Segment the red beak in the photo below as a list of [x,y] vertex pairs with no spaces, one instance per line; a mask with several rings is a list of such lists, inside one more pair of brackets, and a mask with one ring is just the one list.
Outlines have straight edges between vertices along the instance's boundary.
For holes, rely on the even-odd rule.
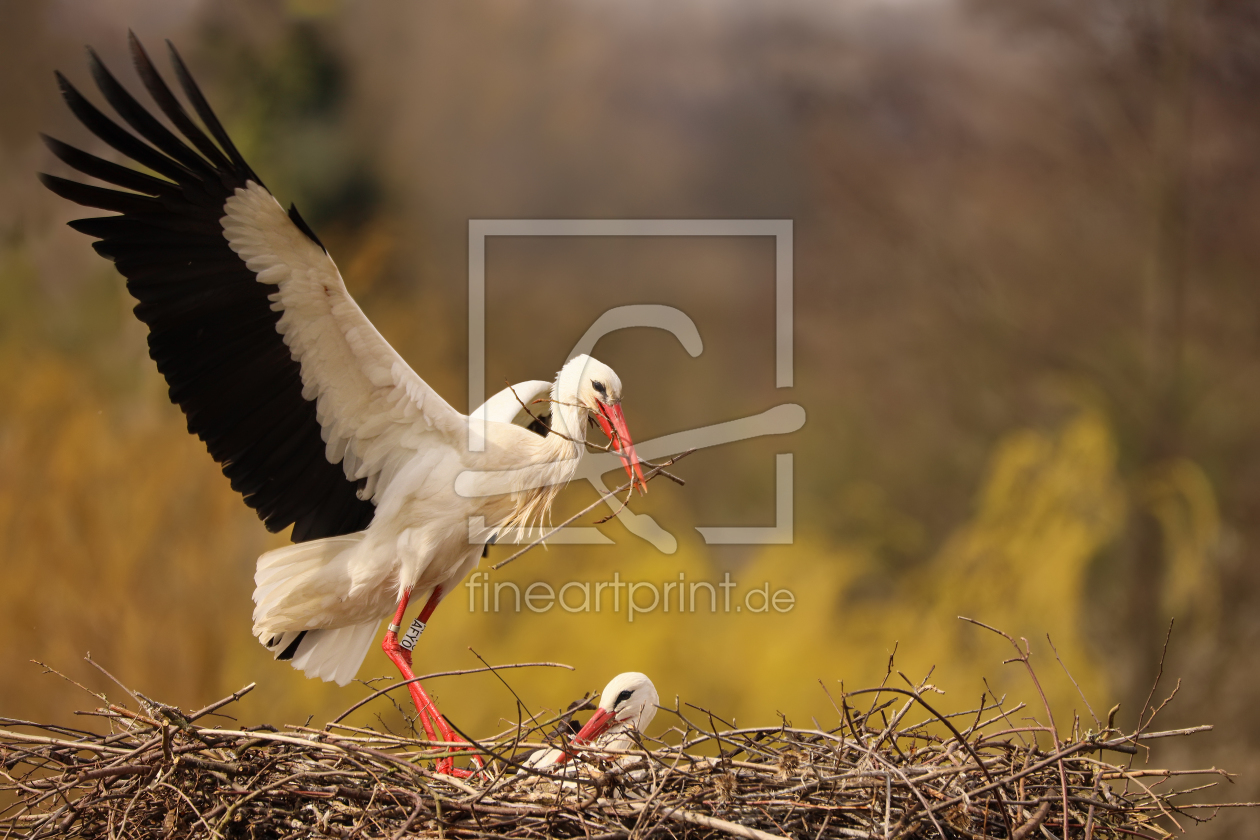
[[591,717],[578,733],[570,742],[570,751],[566,752],[555,764],[562,764],[577,756],[577,747],[589,744],[607,731],[616,721],[615,714],[601,708],[597,708]]
[[571,742],[575,745],[583,745],[592,742],[609,729],[615,721],[615,715],[611,712],[597,708],[591,717]]
[[629,433],[620,405],[608,405],[597,401],[599,412],[596,419],[603,431],[613,443],[631,481],[632,491],[636,483],[643,493],[647,492],[646,482]]

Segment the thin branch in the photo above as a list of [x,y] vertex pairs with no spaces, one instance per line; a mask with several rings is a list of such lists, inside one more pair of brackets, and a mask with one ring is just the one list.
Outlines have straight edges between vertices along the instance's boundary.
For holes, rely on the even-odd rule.
[[[602,495],[598,500],[567,519],[562,523],[504,560],[491,566],[491,570],[498,570],[517,559],[529,551],[541,544],[561,530],[615,496],[622,491],[630,488],[637,480],[622,485],[614,490]],[[669,466],[674,464],[696,451],[692,448],[669,459],[661,466]],[[662,467],[654,467],[644,477],[644,482],[649,481],[661,471]]]
[[398,682],[379,690],[357,702],[330,722],[327,726],[338,724],[353,712],[375,699],[414,682],[448,676],[459,676],[490,671],[497,669],[501,670],[530,667],[553,667],[574,670],[573,666],[561,663],[549,662],[533,662],[529,663],[520,663],[472,669],[438,672],[412,678],[404,681]]

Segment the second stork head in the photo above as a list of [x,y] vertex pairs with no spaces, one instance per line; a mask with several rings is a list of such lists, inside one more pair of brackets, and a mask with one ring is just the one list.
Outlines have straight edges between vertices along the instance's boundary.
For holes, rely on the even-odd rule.
[[601,696],[599,706],[574,739],[574,745],[590,744],[606,736],[613,736],[633,730],[642,732],[654,717],[659,700],[657,692],[651,680],[644,674],[637,672],[627,672],[619,675],[607,684]]

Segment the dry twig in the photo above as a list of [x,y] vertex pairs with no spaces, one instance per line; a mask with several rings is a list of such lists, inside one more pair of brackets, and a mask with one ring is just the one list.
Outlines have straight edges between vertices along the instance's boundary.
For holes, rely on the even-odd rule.
[[[943,715],[923,702],[927,679],[907,690],[888,686],[841,693],[835,705],[840,725],[830,730],[775,726],[734,728],[703,708],[704,725],[688,720],[680,703],[667,711],[677,722],[658,738],[643,738],[636,749],[591,755],[555,774],[524,766],[526,751],[558,743],[551,729],[563,716],[539,715],[488,738],[469,739],[487,765],[468,781],[430,770],[430,761],[448,753],[467,760],[466,744],[419,740],[335,722],[322,729],[293,725],[284,732],[193,726],[195,720],[240,700],[252,685],[190,714],[146,700],[158,716],[108,704],[94,713],[110,722],[108,735],[7,718],[0,732],[0,837],[348,838],[437,836],[447,838],[745,838],[1020,839],[1052,834],[1072,838],[1165,838],[1182,829],[1174,817],[1196,820],[1219,807],[1252,807],[1254,803],[1182,804],[1198,778],[1223,771],[1135,769],[1101,760],[1105,751],[1136,752],[1137,745],[1202,732],[1211,727],[1118,735],[1113,729],[1055,741],[1049,752],[1019,738],[1021,731],[1049,731],[1041,725],[990,731],[1010,719],[987,690],[978,708]],[[868,710],[855,709],[849,699],[868,692],[876,696]],[[891,711],[879,694],[908,696],[909,702]],[[1025,646],[1017,660],[1032,672]]]

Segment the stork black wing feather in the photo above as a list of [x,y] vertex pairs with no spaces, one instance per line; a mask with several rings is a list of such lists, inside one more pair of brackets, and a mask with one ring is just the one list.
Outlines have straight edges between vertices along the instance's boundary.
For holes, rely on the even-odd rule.
[[145,263],[137,259],[133,263],[135,267],[133,275],[129,276],[129,290],[133,285],[147,292],[177,289],[184,284],[189,284],[189,289],[203,289],[217,285],[243,290],[247,288],[253,291],[253,287],[244,286],[237,281],[234,271],[225,271],[225,266],[232,265],[225,259],[203,263],[190,263],[187,259],[174,264],[169,261]]
[[41,173],[39,177],[44,186],[60,196],[84,206],[139,216],[153,211],[155,203],[160,209],[160,203],[148,196],[97,187]]
[[181,86],[198,115],[211,134],[227,154],[238,171],[246,174],[247,178],[263,185],[261,181],[244,160],[217,118],[171,41],[166,42],[174,70]]
[[132,53],[134,65],[148,91],[168,118],[197,148],[217,168],[227,170],[232,168],[230,161],[192,120],[156,70],[143,47],[133,33],[129,33],[129,45]]
[[94,134],[113,148],[141,164],[177,183],[194,176],[178,163],[163,155],[128,132],[95,107],[61,74],[57,73],[57,78],[65,101],[77,118]]
[[[240,294],[232,290],[225,295],[212,288],[209,294],[199,295],[191,301],[175,300],[176,305],[168,307],[162,313],[163,326],[150,328],[155,341],[163,342],[167,339],[178,342],[191,332],[215,336],[215,345],[204,349],[201,359],[192,361],[187,371],[188,375],[195,375],[209,363],[218,364],[220,359],[240,353],[249,352],[256,356],[272,346],[267,337],[257,334],[271,323],[268,313],[261,315],[253,313],[245,316],[237,314],[236,307],[221,307],[222,298]],[[135,308],[143,315],[146,311],[143,304]]]
[[[289,374],[287,360],[279,358],[280,353],[268,352],[247,364],[233,365],[221,365],[200,377],[185,376],[182,368],[179,382],[170,387],[170,397],[182,405],[186,403],[193,412],[216,413],[224,403],[236,403],[247,406],[267,400],[278,387],[282,387]],[[200,336],[190,343],[196,352],[197,345],[205,346],[207,342]]]
[[96,84],[116,112],[143,138],[180,164],[203,178],[213,173],[213,167],[203,158],[183,143],[154,117],[118,82],[101,61],[94,50],[89,49],[89,66]]
[[[335,496],[333,489],[328,487],[318,499],[318,503],[323,507],[333,512],[340,506],[344,505],[345,501]],[[314,538],[309,530],[310,526],[300,521],[294,525],[292,538],[294,542],[301,542]],[[278,503],[275,513],[283,515],[284,511],[280,508]],[[335,518],[335,512],[329,515]]]
[[172,223],[168,220],[150,219],[140,222],[125,216],[107,216],[80,219],[69,222],[69,226],[78,231],[98,239],[108,239],[112,241],[131,239],[137,244],[152,240],[154,228],[160,228],[172,235],[187,234],[204,237],[215,232],[213,227],[201,224]]
[[153,196],[166,196],[175,195],[179,189],[178,185],[172,182],[159,179],[81,151],[46,135],[41,134],[41,138],[50,150],[60,159],[75,169],[85,174],[127,189]]
[[[189,431],[200,437],[229,480],[273,532],[293,524],[292,539],[300,541],[360,531],[372,520],[375,505],[356,496],[364,482],[347,479],[341,465],[328,462],[314,403],[302,397],[301,369],[276,329],[281,313],[270,308],[272,287],[262,284],[230,247],[221,225],[227,199],[250,181],[262,183],[238,152],[173,47],[170,53],[180,85],[205,128],[198,127],[131,36],[132,53],[141,81],[179,134],[166,127],[116,80],[92,52],[88,61],[100,92],[138,137],[95,108],[64,76],[56,75],[68,107],[95,136],[161,178],[99,158],[53,138],[45,140],[54,155],[79,172],[123,189],[110,189],[43,174],[39,177],[51,191],[77,204],[122,214],[76,220],[70,226],[96,239],[95,250],[114,262],[136,300],[135,315],[149,327],[149,353],[168,382],[170,397],[185,413]],[[317,238],[294,209],[290,215],[300,230],[319,245]]]
[[191,233],[203,236],[217,236],[221,225],[215,220],[148,215],[142,222],[128,216],[110,216],[80,219],[67,223],[73,228],[99,239],[110,238],[126,235],[139,235],[152,237],[155,230],[171,233]]
[[[127,265],[138,267],[155,264],[174,266],[202,263],[222,259],[217,244],[189,235],[175,235],[167,233],[160,246],[150,242],[147,246],[143,240],[129,242],[124,239],[105,239],[95,243],[98,253],[114,260],[123,274]],[[135,255],[137,247],[149,249]]]
[[[211,454],[220,460],[227,460],[228,455],[234,453],[238,455],[247,454],[250,447],[257,443],[262,445],[268,435],[275,429],[280,428],[271,417],[272,412],[271,403],[291,395],[281,394],[242,413],[229,431],[217,437],[210,446]],[[295,390],[300,391],[300,383],[295,383]]]
[[[223,385],[226,389],[233,387],[233,379],[242,378],[242,372],[259,367],[260,361],[265,360],[277,368],[283,363],[273,358],[273,349],[256,340],[246,339],[237,340],[228,345],[205,346],[203,357],[196,366],[183,371],[187,389],[193,396],[189,400],[196,400],[197,391],[205,392]],[[202,335],[213,335],[213,331],[205,330]]]

